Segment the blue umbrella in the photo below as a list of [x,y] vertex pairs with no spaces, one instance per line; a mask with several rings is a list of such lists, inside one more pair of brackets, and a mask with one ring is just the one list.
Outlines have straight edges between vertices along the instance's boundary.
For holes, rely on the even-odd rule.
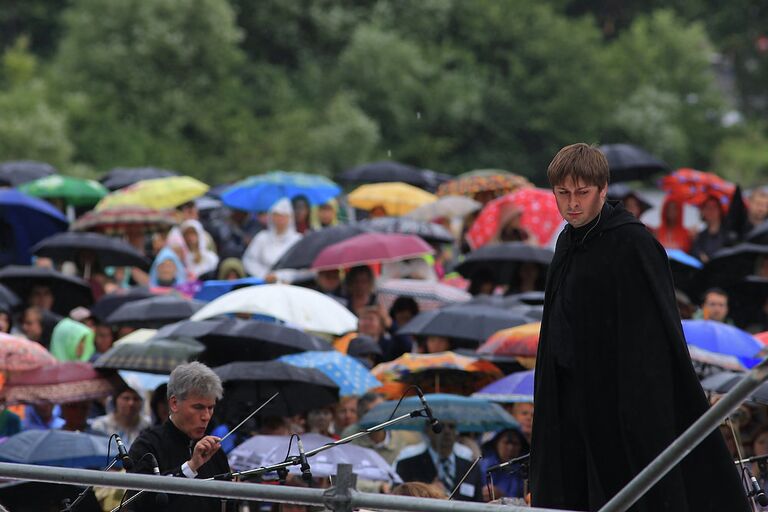
[[[480,432],[495,431],[510,428],[519,428],[517,421],[499,405],[482,399],[449,394],[426,394],[425,398],[433,412],[434,417],[441,421],[455,423],[459,432]],[[376,406],[365,415],[359,422],[362,428],[368,428],[388,420],[393,413],[397,401],[387,401]],[[395,413],[394,417],[422,408],[418,396],[411,396],[404,399]],[[392,429],[422,431],[425,426],[425,418],[414,418],[399,423],[391,427]]]
[[31,261],[30,248],[43,239],[67,229],[68,223],[64,215],[47,202],[27,195],[14,189],[0,190],[0,249],[0,267],[10,264],[28,265]]
[[107,462],[109,437],[59,430],[28,430],[14,435],[0,445],[0,461],[18,463],[52,466],[82,468],[97,468],[105,466]]
[[683,320],[682,325],[687,343],[708,351],[728,355],[735,356],[743,361],[749,367],[760,361],[750,359],[758,357],[757,355],[764,347],[759,341],[748,333],[737,328],[723,323],[707,320]]
[[315,368],[325,374],[339,386],[339,392],[341,396],[352,395],[361,395],[370,389],[382,385],[370,372],[366,367],[354,358],[334,350],[329,351],[310,351],[282,356],[277,359],[297,367],[310,368]]
[[265,280],[255,277],[248,277],[232,280],[208,280],[203,282],[201,287],[193,297],[197,300],[209,302],[235,289],[248,286],[265,284]]
[[703,269],[703,262],[679,249],[667,249],[666,251],[670,261],[678,263],[682,265],[696,269]]
[[472,397],[479,398],[495,402],[505,403],[522,402],[533,402],[534,386],[534,370],[517,372],[496,381],[484,387],[477,392],[472,394]]
[[255,212],[266,211],[280,199],[286,197],[290,199],[300,195],[305,196],[312,205],[319,205],[327,202],[341,193],[340,187],[327,178],[317,175],[280,171],[275,171],[262,175],[252,176],[232,185],[221,194],[222,201],[228,206],[246,211]]

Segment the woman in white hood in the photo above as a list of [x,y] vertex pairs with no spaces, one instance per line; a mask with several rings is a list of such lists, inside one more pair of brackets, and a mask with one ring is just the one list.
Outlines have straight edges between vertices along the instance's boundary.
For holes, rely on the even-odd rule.
[[184,254],[184,262],[187,269],[192,272],[195,278],[212,271],[216,270],[219,260],[218,254],[208,249],[206,245],[206,233],[201,223],[197,220],[189,219],[182,222],[179,229],[182,235],[186,250]]
[[264,279],[270,276],[270,270],[273,264],[294,244],[303,237],[296,231],[294,223],[293,209],[290,202],[287,198],[282,198],[269,209],[268,229],[259,232],[249,244],[243,256],[243,264],[245,269],[251,276]]

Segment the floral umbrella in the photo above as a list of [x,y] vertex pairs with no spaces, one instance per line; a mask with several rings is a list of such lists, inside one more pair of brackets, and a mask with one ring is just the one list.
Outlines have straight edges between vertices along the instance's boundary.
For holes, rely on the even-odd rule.
[[704,172],[688,168],[682,168],[661,179],[660,184],[661,188],[669,194],[668,199],[691,204],[700,207],[707,198],[714,196],[726,209],[735,190],[735,185],[721,178],[714,173]]
[[132,229],[148,232],[167,230],[178,222],[173,211],[165,210],[160,210],[143,206],[116,206],[97,211],[89,211],[74,222],[69,229],[73,231],[95,231],[110,234],[122,234]]
[[481,170],[477,171],[472,171],[441,185],[438,189],[437,196],[456,195],[470,196],[483,192],[492,192],[499,195],[506,193],[525,187],[530,187],[531,183],[525,177],[498,170]]
[[480,354],[485,354],[501,356],[510,356],[535,357],[537,352],[541,322],[535,322],[501,330],[494,334],[476,350]]
[[5,386],[0,392],[0,396],[9,404],[22,403],[65,403],[102,398],[113,394],[116,390],[126,385],[116,374],[111,375],[109,379],[95,370],[90,363],[82,362],[61,362],[40,368],[19,373],[12,376],[7,380]]
[[11,372],[33,370],[45,366],[57,363],[57,360],[40,344],[20,337],[12,336],[8,334],[0,333],[0,371],[7,371]]

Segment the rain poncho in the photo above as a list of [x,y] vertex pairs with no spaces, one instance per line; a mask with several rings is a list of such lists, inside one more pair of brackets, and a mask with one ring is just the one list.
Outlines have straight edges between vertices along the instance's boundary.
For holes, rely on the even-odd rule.
[[[301,239],[302,235],[296,232],[294,224],[293,211],[290,201],[284,198],[275,203],[270,210],[268,229],[259,232],[249,245],[243,256],[243,264],[247,272],[252,276],[264,279],[269,274],[272,266],[291,246]],[[274,212],[290,216],[287,228],[282,234],[278,234],[275,229],[272,218]]]
[[[63,318],[56,326],[53,331],[50,351],[53,356],[60,361],[88,361],[95,352],[94,337],[94,331],[83,324],[67,318]],[[78,357],[77,353],[78,347],[82,341],[84,343],[82,351]]]
[[202,225],[199,221],[190,219],[183,222],[180,227],[180,232],[183,234],[189,228],[196,230],[198,239],[197,248],[188,247],[185,256],[185,260],[186,268],[192,272],[196,277],[215,270],[219,262],[219,258],[217,254],[207,248],[206,239],[206,233]]
[[[690,250],[692,240],[690,234],[683,224],[683,203],[674,201],[667,198],[662,205],[661,214],[661,222],[655,233],[658,240],[666,249],[678,249],[687,252]],[[673,223],[669,223],[666,214],[668,206],[677,210],[677,220]]]
[[238,279],[246,277],[245,270],[242,263],[238,258],[231,257],[225,259],[222,261],[218,271],[218,279],[223,280],[227,279],[227,275],[231,272],[235,272]]
[[158,272],[157,267],[166,260],[171,260],[176,266],[176,279],[170,286],[177,286],[187,282],[186,273],[184,265],[177,255],[172,249],[165,247],[159,252],[152,265],[150,271],[150,287],[165,286],[169,286],[168,283],[160,283],[158,280]]

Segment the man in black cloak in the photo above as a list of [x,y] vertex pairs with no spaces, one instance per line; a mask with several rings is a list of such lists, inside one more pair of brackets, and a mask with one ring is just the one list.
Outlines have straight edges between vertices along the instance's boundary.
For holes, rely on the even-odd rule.
[[[609,173],[607,161],[599,150],[583,143],[562,148],[548,167],[548,175],[561,214],[568,224],[557,240],[556,251],[549,270],[535,377],[535,416],[532,433],[530,479],[533,506],[585,511],[598,510],[709,408],[691,364],[678,313],[670,269],[664,249],[635,217],[628,213],[619,202],[605,202]],[[721,433],[717,429],[631,508],[637,512],[686,511],[738,512],[750,510],[736,467],[730,459]]]

